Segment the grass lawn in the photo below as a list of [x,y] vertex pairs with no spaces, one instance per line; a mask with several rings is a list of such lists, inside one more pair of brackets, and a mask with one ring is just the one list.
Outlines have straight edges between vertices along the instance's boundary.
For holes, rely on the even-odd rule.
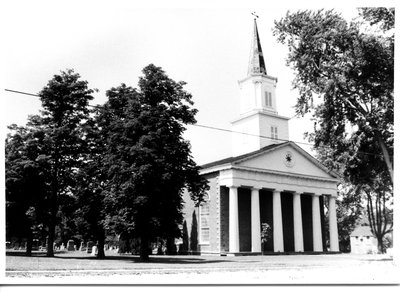
[[198,267],[199,264],[209,264],[207,265],[219,264],[219,266],[224,263],[228,264],[231,262],[224,257],[210,256],[212,257],[188,256],[150,256],[150,262],[140,262],[139,256],[126,254],[121,255],[114,252],[106,252],[106,259],[98,259],[91,255],[81,251],[67,252],[59,252],[55,253],[55,257],[46,257],[44,252],[33,252],[33,256],[29,257],[25,256],[23,251],[19,252],[8,252],[6,258],[6,270],[11,271],[34,271],[57,270],[121,270],[150,269],[155,268],[159,269],[166,268],[174,268],[179,269],[191,267]]
[[81,251],[56,253],[54,258],[47,258],[43,252],[34,252],[33,256],[27,258],[22,251],[7,252],[6,259],[6,275],[7,279],[27,278],[31,279],[40,278],[62,278],[85,277],[85,279],[100,277],[107,277],[116,281],[120,277],[125,281],[139,283],[151,283],[160,281],[164,283],[176,283],[186,279],[190,284],[192,280],[201,283],[214,279],[213,283],[242,283],[243,281],[253,283],[290,283],[294,281],[298,283],[309,283],[315,281],[319,283],[337,283],[346,282],[365,283],[388,282],[391,278],[398,279],[394,275],[399,271],[390,257],[383,255],[352,255],[348,254],[312,255],[298,254],[294,255],[242,256],[235,257],[209,256],[150,256],[150,261],[145,263],[139,261],[139,256],[127,255],[119,255],[112,251],[106,251],[106,259],[101,260]]

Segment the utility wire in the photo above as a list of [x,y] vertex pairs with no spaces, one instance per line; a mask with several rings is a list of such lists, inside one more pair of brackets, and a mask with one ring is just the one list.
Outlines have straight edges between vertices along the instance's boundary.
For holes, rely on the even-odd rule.
[[[248,133],[236,131],[231,130],[217,127],[198,124],[193,124],[189,126],[192,126],[199,127],[208,129],[221,131],[225,132],[234,133],[251,136],[256,137],[263,138],[271,140],[276,140],[284,142],[293,142],[297,144],[300,144],[314,147],[314,145],[310,143],[294,141],[284,139],[274,138],[266,136]],[[7,89],[4,90],[6,91],[21,94],[33,96],[37,97],[41,97],[40,95],[13,90]],[[373,153],[371,153],[359,151],[358,153],[363,154],[383,157],[383,154]],[[91,105],[87,105],[95,108],[102,108],[102,106]],[[319,146],[319,148],[328,148],[330,147],[324,146]]]
[[28,95],[32,96],[41,97],[40,95],[28,93],[24,92],[18,91],[7,89],[5,89],[5,91],[21,94]]
[[[256,137],[264,138],[272,140],[280,141],[285,142],[289,142],[292,140],[281,139],[277,138],[273,138],[268,136],[254,134],[243,132],[237,131],[221,128],[210,126],[198,124],[194,124],[190,126],[193,126],[200,127],[209,129],[223,131],[232,133],[236,133],[240,134],[245,135]],[[301,144],[309,146],[313,146],[314,145],[309,143],[303,142],[301,142],[291,141],[297,144]]]
[[[12,93],[16,93],[26,95],[38,97],[42,97],[40,95],[29,93],[13,90],[7,89],[5,89],[5,90],[5,91],[12,92]],[[96,108],[102,108],[101,106],[95,105],[88,105],[88,106]]]
[[[276,140],[284,142],[292,142],[296,144],[300,144],[304,145],[311,146],[315,149],[316,149],[313,144],[308,143],[289,140],[284,139],[274,138],[266,136],[248,133],[230,130],[222,128],[220,128],[209,126],[197,124],[194,124],[190,126],[193,126],[205,128],[227,132],[234,133],[251,136],[269,139],[270,140]],[[358,153],[368,155],[384,157],[383,154],[358,151]],[[329,149],[329,147],[327,146],[319,146],[318,148],[324,148]]]

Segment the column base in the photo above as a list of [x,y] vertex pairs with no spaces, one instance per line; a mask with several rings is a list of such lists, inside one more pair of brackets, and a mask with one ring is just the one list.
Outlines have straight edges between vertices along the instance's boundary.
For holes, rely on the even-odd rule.
[[265,252],[226,252],[220,253],[220,256],[226,256],[230,257],[241,256],[258,256],[262,255],[267,256],[273,256],[294,255],[314,255],[333,254],[340,254],[343,252],[329,251],[325,251],[317,252],[313,251],[299,252],[293,252],[295,251],[287,252],[277,252],[267,251]]
[[262,255],[262,253],[260,252],[252,252],[248,251],[250,252],[231,252],[221,253],[221,256],[227,256],[231,257],[238,256],[255,256]]

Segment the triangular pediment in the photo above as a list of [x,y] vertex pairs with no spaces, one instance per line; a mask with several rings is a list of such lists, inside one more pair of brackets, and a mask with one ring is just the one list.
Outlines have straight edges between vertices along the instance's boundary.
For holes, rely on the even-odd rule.
[[238,166],[255,169],[285,173],[296,175],[308,176],[321,178],[336,179],[338,178],[336,174],[330,172],[314,158],[293,142],[289,142],[278,145],[277,147],[268,148],[264,151],[258,151],[252,155],[248,155],[240,159],[233,161],[233,165]]

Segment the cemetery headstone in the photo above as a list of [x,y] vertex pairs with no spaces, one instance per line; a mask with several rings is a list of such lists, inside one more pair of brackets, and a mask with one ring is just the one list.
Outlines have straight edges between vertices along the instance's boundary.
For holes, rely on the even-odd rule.
[[92,253],[91,254],[92,256],[96,256],[98,252],[98,250],[97,246],[93,246],[92,249]]
[[92,241],[88,241],[87,246],[87,253],[92,253],[92,249],[94,245],[94,242]]
[[74,242],[74,240],[70,239],[72,240],[68,240],[67,245],[67,250],[70,251],[75,251]]

